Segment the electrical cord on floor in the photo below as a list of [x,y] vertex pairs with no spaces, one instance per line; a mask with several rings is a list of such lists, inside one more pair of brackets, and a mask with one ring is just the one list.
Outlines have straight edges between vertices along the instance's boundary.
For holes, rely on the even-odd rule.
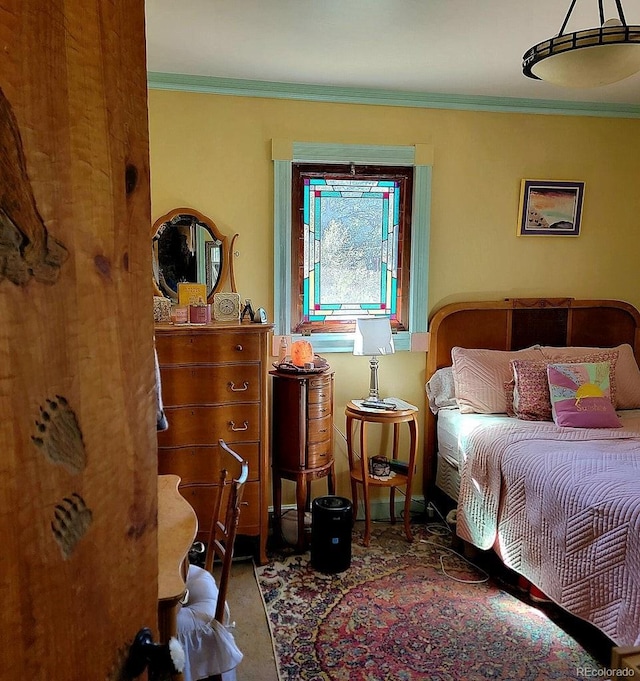
[[[441,553],[439,557],[441,570],[444,575],[450,579],[457,582],[467,584],[481,584],[487,582],[490,578],[488,573],[483,569],[468,559],[461,553],[451,548],[444,546],[438,542],[430,540],[420,539],[421,543],[429,544],[449,553],[455,555],[484,576],[480,579],[476,580],[467,580],[458,578],[448,573],[445,567],[444,561],[446,554]],[[436,536],[444,537],[453,534],[450,525],[433,502],[428,502],[427,507],[429,508],[439,516],[442,522],[434,523],[429,523],[426,527],[428,532]]]

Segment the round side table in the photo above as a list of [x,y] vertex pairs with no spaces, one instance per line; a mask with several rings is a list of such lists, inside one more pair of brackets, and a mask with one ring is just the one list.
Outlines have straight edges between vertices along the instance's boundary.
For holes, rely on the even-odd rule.
[[[347,445],[354,512],[354,520],[358,512],[358,486],[362,484],[365,516],[365,528],[364,545],[368,546],[371,534],[370,487],[384,487],[389,489],[390,497],[390,521],[395,524],[395,488],[404,486],[406,494],[404,508],[404,529],[408,541],[414,541],[410,526],[411,486],[414,473],[417,450],[418,426],[416,409],[401,409],[385,411],[360,408],[355,402],[349,402],[345,408]],[[399,460],[399,437],[401,424],[407,423],[410,433],[410,440],[408,458],[408,469],[406,474],[396,472],[394,476],[387,479],[382,479],[372,476],[369,471],[369,461],[370,457],[367,446],[367,427],[369,423],[386,424],[393,424],[393,442],[392,459]],[[359,458],[353,451],[354,422],[359,425]]]

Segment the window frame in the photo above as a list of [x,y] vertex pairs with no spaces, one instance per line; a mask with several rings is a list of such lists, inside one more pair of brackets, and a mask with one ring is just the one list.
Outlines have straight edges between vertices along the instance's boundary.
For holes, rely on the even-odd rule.
[[408,318],[409,302],[407,296],[402,293],[409,290],[410,275],[409,270],[411,235],[411,209],[413,193],[413,166],[363,166],[331,164],[292,163],[292,294],[291,321],[292,333],[315,336],[320,333],[340,333],[353,332],[355,328],[355,315],[353,321],[303,321],[304,272],[301,265],[304,259],[304,250],[303,183],[305,179],[350,179],[361,180],[371,179],[395,180],[401,186],[400,215],[397,262],[398,283],[399,293],[397,299],[399,303],[395,319],[391,322],[394,332],[408,330]]
[[[427,332],[429,242],[430,228],[431,181],[433,161],[432,145],[421,144],[409,146],[350,145],[296,142],[274,138],[272,142],[272,159],[274,163],[274,334],[290,336],[294,340],[304,336],[292,332],[292,249],[292,163],[324,163],[368,165],[414,166],[412,206],[408,330],[394,333],[394,343],[397,351],[411,350],[411,334]],[[312,340],[315,352],[353,352],[353,331],[329,333],[314,333]]]

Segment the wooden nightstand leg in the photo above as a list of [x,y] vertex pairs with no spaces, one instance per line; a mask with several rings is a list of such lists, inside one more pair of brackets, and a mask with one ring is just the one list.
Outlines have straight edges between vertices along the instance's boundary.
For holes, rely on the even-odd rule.
[[347,449],[349,464],[351,486],[352,502],[353,506],[352,513],[352,525],[355,525],[356,520],[358,513],[358,501],[357,484],[352,473],[353,473],[355,464],[353,454],[353,420],[351,416],[347,415],[346,420],[346,429]]
[[282,481],[281,478],[276,471],[273,471],[273,479],[272,483],[273,489],[273,506],[274,510],[273,515],[273,523],[274,537],[278,543],[282,541],[281,518]]
[[[393,440],[392,459],[398,459],[399,441],[399,431],[400,423],[393,423]],[[395,488],[391,486],[390,491],[390,520],[391,524],[395,524],[396,520],[395,509]]]
[[390,523],[394,525],[396,521],[395,510],[395,487],[389,487],[390,507]]
[[371,534],[371,522],[369,508],[368,492],[366,490],[364,494],[365,522],[365,533],[363,541],[363,546],[368,547],[369,546]]
[[353,507],[352,524],[354,526],[358,513],[358,507],[359,505],[358,498],[357,483],[352,477],[351,482],[351,487]]
[[305,516],[306,504],[308,496],[307,491],[307,480],[305,474],[301,474],[297,476],[296,489],[297,519],[298,528],[297,545],[297,551],[304,551],[306,547],[305,544]]
[[410,523],[410,510],[411,498],[410,493],[408,488],[407,490],[407,496],[405,502],[405,506],[404,513],[405,515],[404,520],[404,524],[405,534],[409,542],[413,542],[413,537],[411,528]]
[[333,461],[329,469],[327,482],[328,488],[328,493],[331,495],[335,495],[335,464]]
[[311,510],[311,480],[307,478],[306,485],[305,510],[308,512],[312,511]]
[[366,421],[360,421],[360,444],[361,466],[363,485],[363,494],[365,517],[365,533],[363,542],[364,546],[368,546],[371,534],[371,523],[370,504],[368,484],[368,457],[366,449]]
[[408,541],[413,542],[413,537],[410,525],[410,514],[412,489],[412,482],[417,452],[417,420],[414,413],[413,419],[407,423],[410,430],[410,449],[408,474],[406,488],[406,492],[404,512],[404,525],[405,531]]

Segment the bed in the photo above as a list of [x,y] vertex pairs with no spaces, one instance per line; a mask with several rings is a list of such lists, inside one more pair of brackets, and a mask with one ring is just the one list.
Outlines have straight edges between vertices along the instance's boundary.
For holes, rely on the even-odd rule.
[[[514,299],[445,305],[431,317],[426,376],[430,409],[426,410],[425,493],[443,492],[457,504],[456,532],[465,541],[483,550],[493,549],[502,561],[566,610],[598,627],[617,645],[640,645],[640,369],[640,312],[622,301],[561,299]],[[564,405],[571,403],[573,412],[563,412]]]

